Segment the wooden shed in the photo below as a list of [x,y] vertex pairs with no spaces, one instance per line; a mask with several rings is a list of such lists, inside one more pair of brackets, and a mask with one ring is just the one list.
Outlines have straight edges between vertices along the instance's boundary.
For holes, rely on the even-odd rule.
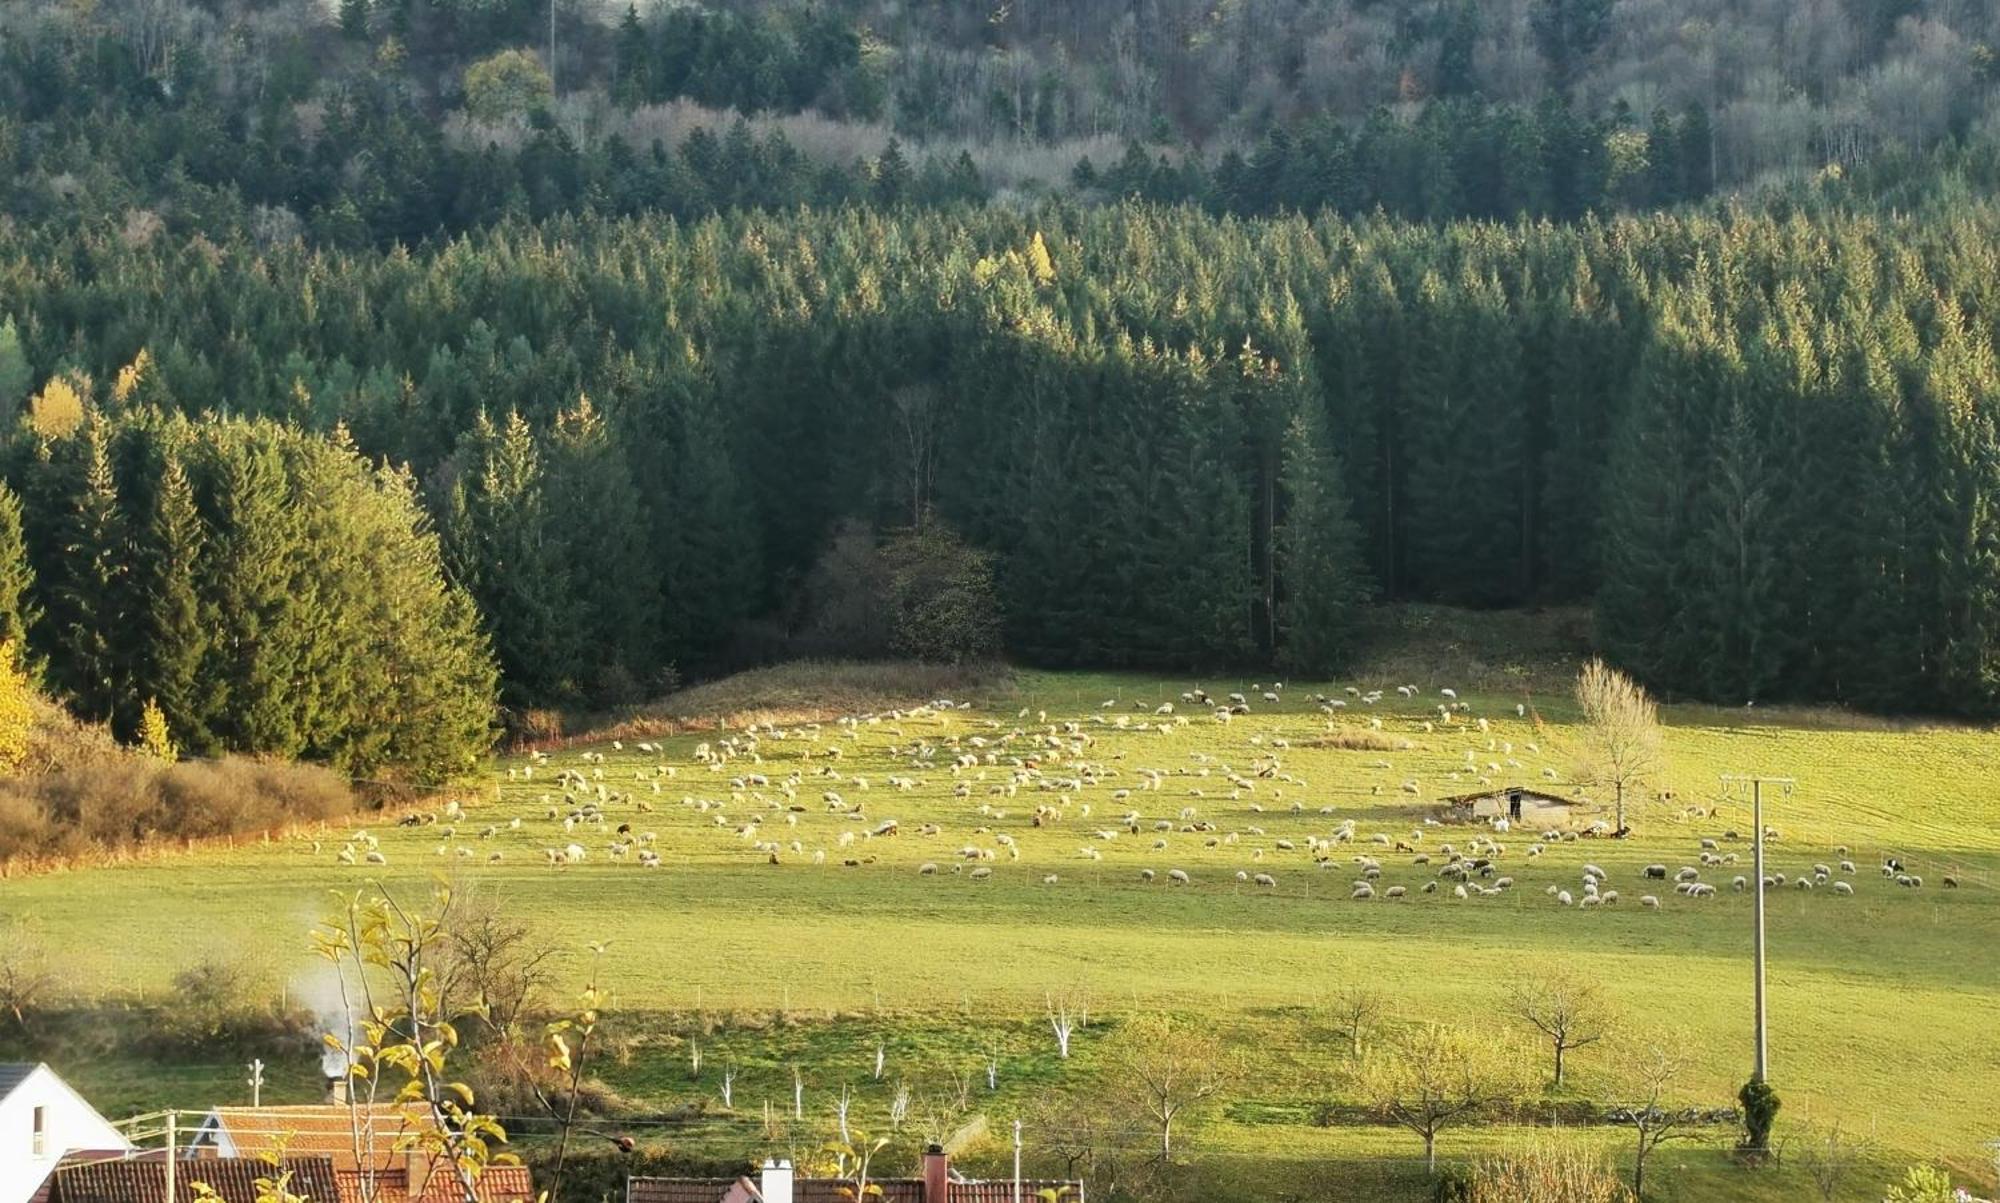
[[1586,811],[1587,803],[1523,786],[1507,786],[1499,788],[1443,799],[1452,817],[1461,821],[1487,821],[1504,818],[1511,822],[1538,828],[1554,828],[1566,826]]

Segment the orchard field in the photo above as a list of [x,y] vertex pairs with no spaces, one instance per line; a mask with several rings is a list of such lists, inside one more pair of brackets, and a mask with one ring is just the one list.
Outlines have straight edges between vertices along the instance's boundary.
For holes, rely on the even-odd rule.
[[[305,833],[262,844],[0,881],[0,907],[61,949],[67,988],[87,996],[157,991],[197,956],[237,956],[300,998],[317,991],[304,936],[334,892],[376,883],[411,894],[441,873],[535,924],[577,976],[586,942],[602,940],[616,1048],[599,1073],[632,1109],[626,1131],[719,1156],[755,1155],[825,1126],[841,1087],[852,1087],[857,1127],[886,1132],[894,1089],[971,1081],[969,1110],[997,1132],[1064,1090],[1089,1097],[1102,1044],[1132,1014],[1167,1011],[1244,1051],[1228,1096],[1184,1147],[1210,1198],[1424,1197],[1418,1140],[1369,1116],[1330,1003],[1360,985],[1388,1000],[1371,1045],[1407,1024],[1448,1020],[1521,1054],[1537,1086],[1500,1121],[1444,1134],[1444,1159],[1493,1152],[1555,1118],[1622,1161],[1630,1134],[1588,1117],[1622,1098],[1621,1049],[1665,1038],[1693,1054],[1675,1095],[1691,1106],[1727,1107],[1750,1065],[1750,897],[1729,884],[1749,867],[1747,799],[1722,792],[1724,772],[1796,776],[1796,792],[1768,796],[1769,870],[1795,878],[1850,859],[1852,894],[1784,887],[1769,896],[1771,1068],[1795,1149],[1836,1121],[1869,1149],[1839,1197],[1876,1198],[1891,1169],[1930,1159],[1984,1183],[2000,1085],[2000,801],[2000,741],[1988,731],[1803,711],[1665,706],[1665,791],[1633,803],[1634,838],[1537,842],[1532,833],[1436,823],[1439,798],[1512,782],[1602,798],[1568,784],[1579,738],[1574,704],[1553,676],[1427,667],[1428,677],[1274,682],[1020,672],[941,705],[890,704],[857,718],[803,666],[694,693],[674,734],[661,722],[498,762],[457,819]],[[1504,1005],[1510,985],[1556,967],[1599,981],[1619,1013],[1611,1038],[1572,1054],[1571,1082],[1547,1095],[1545,1058]],[[1729,1127],[1665,1148],[1648,1171],[1654,1198],[1801,1198],[1800,1157],[1753,1173],[1728,1160]],[[234,1101],[240,1067],[140,1068],[107,1059],[65,1069],[108,1110]],[[1450,843],[1497,838],[1500,893],[1424,892]],[[1071,1059],[1060,1059],[1044,1010],[1051,994],[1088,1004]],[[1643,877],[1644,865],[1693,866],[1718,892],[1698,899]],[[1583,865],[1601,866],[1617,902],[1564,906],[1549,889],[1579,892]],[[1038,1130],[1029,1120],[1028,1161],[1047,1170],[1076,1133]],[[315,1066],[276,1066],[274,1093],[310,1098]],[[1362,856],[1380,862],[1373,900],[1353,899]],[[1891,855],[1925,883],[1905,889],[1879,871]],[[790,1120],[795,1069],[803,1081],[808,1121]],[[1741,864],[1702,865],[1702,839]],[[1217,719],[1230,693],[1243,693],[1248,713]]]

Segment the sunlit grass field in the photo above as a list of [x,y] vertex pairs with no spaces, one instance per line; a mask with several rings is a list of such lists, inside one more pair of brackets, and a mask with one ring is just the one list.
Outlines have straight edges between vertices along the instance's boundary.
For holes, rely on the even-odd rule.
[[[1722,773],[1795,776],[1795,792],[1767,794],[1768,869],[1795,877],[1848,855],[1854,896],[1783,888],[1769,896],[1771,1062],[1788,1121],[1838,1122],[1874,1147],[1842,1198],[1878,1198],[1888,1167],[1930,1158],[1988,1186],[2000,1088],[2000,739],[1989,731],[1790,711],[1665,707],[1668,792],[1632,805],[1635,839],[1547,843],[1516,828],[1498,867],[1516,883],[1497,898],[1419,892],[1435,870],[1372,840],[1378,834],[1432,854],[1485,828],[1431,824],[1440,798],[1513,782],[1567,793],[1579,735],[1561,690],[1458,690],[1465,708],[1439,714],[1450,680],[1200,681],[1218,702],[1241,691],[1251,711],[1226,723],[1183,696],[1194,680],[1029,672],[979,691],[971,707],[905,709],[848,723],[773,710],[776,727],[641,734],[501,760],[461,818],[419,827],[366,826],[387,864],[338,862],[356,828],[126,865],[0,881],[0,906],[61,949],[69,986],[86,994],[154,991],[192,959],[221,952],[250,959],[295,992],[315,990],[304,934],[332,893],[377,882],[407,892],[444,873],[531,921],[566,949],[574,976],[587,940],[610,940],[604,968],[624,1041],[602,1076],[647,1115],[703,1104],[693,1124],[632,1126],[717,1154],[763,1152],[765,1100],[788,1112],[797,1065],[816,1125],[842,1085],[854,1087],[859,1125],[881,1130],[893,1086],[975,1073],[975,1105],[999,1129],[1051,1088],[1089,1081],[1100,1045],[1123,1014],[1168,1009],[1215,1029],[1242,1057],[1240,1084],[1187,1153],[1217,1199],[1424,1197],[1414,1136],[1354,1120],[1350,1059],[1321,1004],[1356,983],[1388,993],[1387,1025],[1446,1019],[1527,1048],[1503,1001],[1518,976],[1559,965],[1602,980],[1627,1041],[1671,1034],[1697,1055],[1682,1091],[1691,1105],[1729,1106],[1751,1063],[1750,896],[1729,889],[1750,860],[1748,799],[1721,791]],[[1652,1173],[1659,1198],[1800,1198],[1798,1169],[1737,1170],[1719,1150],[1729,1132],[1661,1151]],[[234,1066],[155,1079],[145,1068],[101,1063],[70,1074],[120,1105],[208,1105],[241,1074]],[[1646,863],[1696,867],[1705,836],[1742,863],[1701,869],[1719,894],[1695,900],[1642,877]],[[1049,990],[1087,993],[1094,1019],[1065,1063],[1040,1014]],[[1566,1097],[1616,1100],[1615,1047],[1578,1052]],[[1579,892],[1583,864],[1601,865],[1620,901],[1592,909],[1559,906],[1547,886]],[[1446,1157],[1490,1152],[1527,1135],[1515,1125],[1446,1134]],[[1409,897],[1351,900],[1362,854]],[[1351,820],[1355,835],[1317,866],[1307,846]],[[1573,1135],[1623,1157],[1625,1134],[1595,1126]],[[1892,854],[1926,882],[1902,889],[1878,871]],[[280,1069],[279,1092],[311,1092],[310,1066]],[[736,1069],[733,1116],[718,1096],[723,1067]],[[599,805],[604,821],[562,824],[585,801]],[[704,1070],[692,1072],[688,1040],[702,1042]],[[575,843],[581,862],[549,861]]]

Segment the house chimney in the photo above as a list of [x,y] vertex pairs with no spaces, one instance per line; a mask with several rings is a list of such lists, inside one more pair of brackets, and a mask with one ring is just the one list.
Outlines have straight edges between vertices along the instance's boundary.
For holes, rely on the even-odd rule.
[[940,1145],[932,1144],[926,1148],[922,1160],[923,1203],[949,1203],[949,1159]]
[[327,1075],[325,1079],[325,1101],[328,1105],[345,1106],[348,1100],[348,1080],[345,1073]]
[[764,1203],[794,1203],[794,1168],[788,1160],[771,1161],[767,1159],[761,1169],[759,1192]]

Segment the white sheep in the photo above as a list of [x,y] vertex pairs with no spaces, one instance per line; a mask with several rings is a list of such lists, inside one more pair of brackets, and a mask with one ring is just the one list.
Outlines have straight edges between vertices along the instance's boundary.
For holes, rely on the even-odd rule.
[[1835,893],[1844,896],[1850,896],[1854,894],[1854,889],[1851,883],[1844,881],[1835,881],[1832,887]]
[[1563,890],[1558,892],[1556,897],[1559,904],[1566,907],[1573,905],[1574,899],[1568,890]]
[[1641,906],[1650,909],[1659,909],[1661,904],[1660,899],[1656,896],[1648,894],[1641,897],[1640,902]]
[[1351,894],[1351,900],[1365,900],[1374,898],[1375,891],[1372,886],[1366,882],[1357,882]]
[[1171,885],[1189,885],[1191,881],[1189,874],[1185,871],[1180,869],[1171,869],[1168,873],[1168,880]]
[[1254,876],[1253,881],[1257,886],[1269,888],[1275,888],[1278,883],[1273,875],[1265,873],[1259,873]]

